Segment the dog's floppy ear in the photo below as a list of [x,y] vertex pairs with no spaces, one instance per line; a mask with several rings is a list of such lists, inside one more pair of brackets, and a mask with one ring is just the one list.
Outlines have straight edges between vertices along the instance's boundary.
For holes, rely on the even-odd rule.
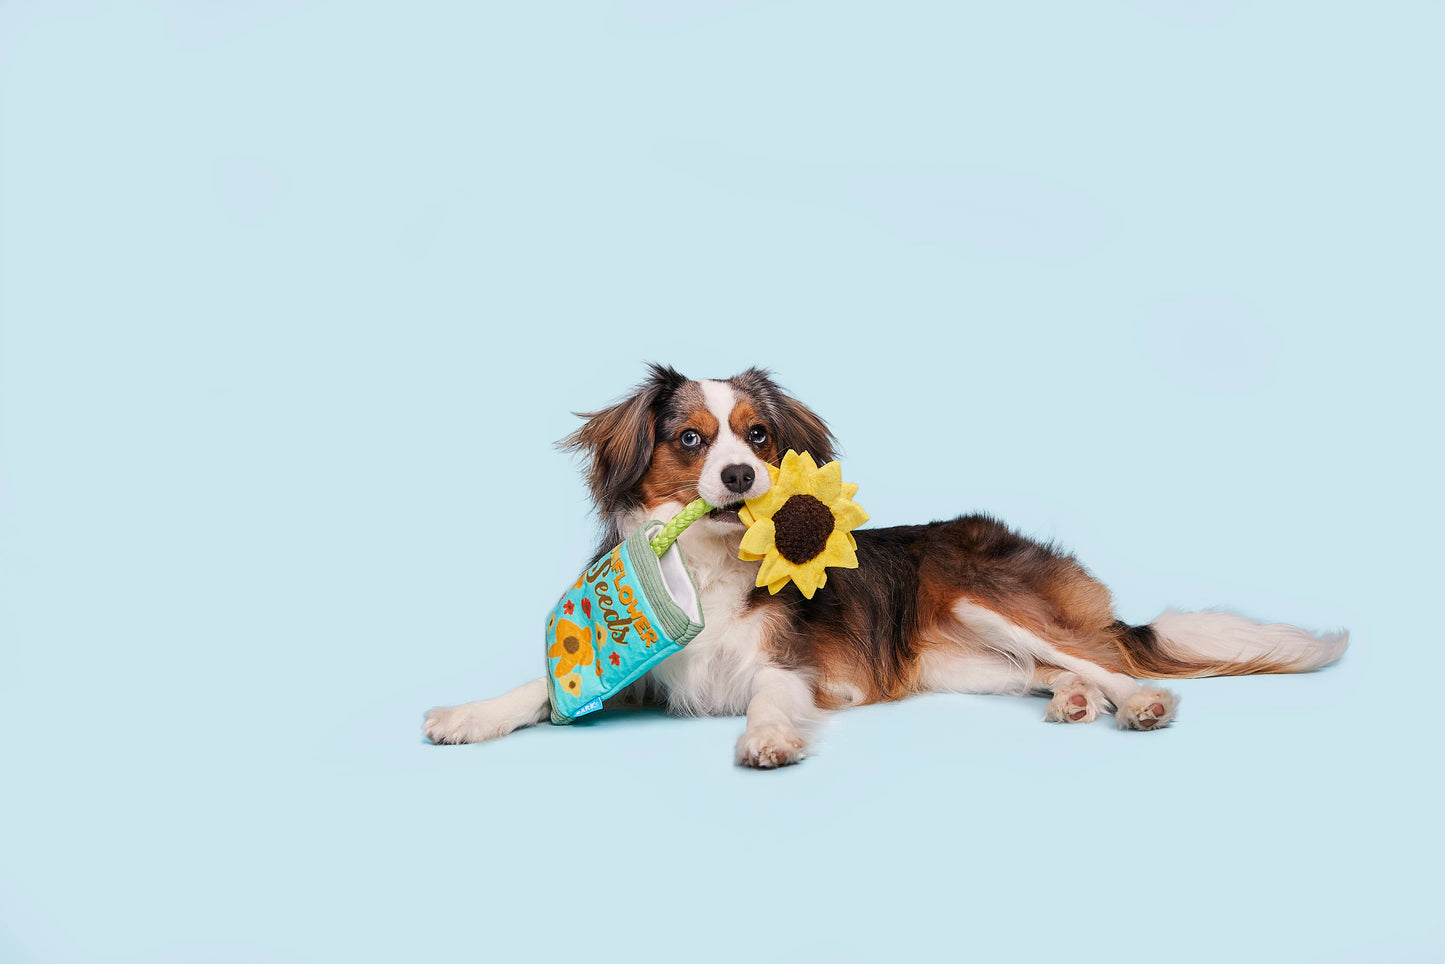
[[785,392],[773,379],[767,370],[753,367],[731,379],[734,384],[760,400],[772,425],[775,444],[779,457],[791,448],[799,453],[808,452],[820,466],[834,459],[836,440],[823,419],[802,403]]
[[582,452],[587,462],[587,474],[593,500],[602,516],[628,508],[636,502],[638,485],[648,470],[656,440],[656,416],[662,405],[686,381],[685,377],[670,367],[653,364],[649,366],[649,378],[637,386],[632,396],[600,411],[576,414],[585,420],[583,425],[557,443],[560,448]]

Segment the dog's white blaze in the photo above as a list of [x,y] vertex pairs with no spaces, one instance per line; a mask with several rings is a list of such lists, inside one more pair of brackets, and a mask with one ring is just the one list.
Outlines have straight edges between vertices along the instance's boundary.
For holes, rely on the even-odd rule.
[[[699,381],[708,410],[719,421],[719,430],[710,448],[698,481],[698,493],[712,506],[726,505],[746,498],[756,498],[766,493],[772,484],[767,469],[744,439],[738,437],[731,428],[730,419],[737,402],[736,392],[727,383],[712,380]],[[722,468],[734,464],[748,465],[754,472],[753,484],[741,494],[727,489],[721,478]]]

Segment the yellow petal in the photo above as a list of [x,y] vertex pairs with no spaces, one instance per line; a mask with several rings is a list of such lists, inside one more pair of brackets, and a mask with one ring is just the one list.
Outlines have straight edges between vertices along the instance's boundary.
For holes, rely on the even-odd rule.
[[[768,464],[766,466],[769,472],[771,483],[769,490],[762,495],[746,501],[745,506],[754,519],[762,517],[771,517],[781,506],[791,494],[784,486],[780,486],[780,480],[781,474],[778,468]],[[740,518],[743,510],[739,510]]]
[[856,551],[857,547],[857,543],[855,538],[851,532],[845,533],[849,546]]
[[[779,489],[775,488],[768,492],[744,503],[750,518],[754,521],[764,518],[771,518],[786,500],[787,496]],[[745,526],[753,523],[744,520]],[[739,514],[742,519],[742,510]]]
[[847,532],[867,522],[870,517],[860,506],[853,502],[849,501],[833,506],[832,510],[836,521],[836,529]]
[[829,536],[824,551],[813,561],[825,566],[829,566],[841,568],[857,568],[858,562],[855,550],[848,542],[849,534],[835,532]]
[[773,483],[761,496],[746,501],[757,515],[771,516],[798,490],[798,484],[802,479],[802,465],[796,452],[790,451],[783,458],[783,463],[778,469],[769,464],[769,475],[772,475]]
[[846,482],[842,484],[842,495],[846,498],[851,500],[856,494],[858,490],[858,484]]
[[785,576],[772,583],[767,584],[770,594],[776,595],[779,591],[791,581],[790,577]]
[[801,471],[795,490],[798,493],[816,496],[816,491],[818,479],[818,469],[816,463],[810,454],[804,452],[798,456],[798,461]]
[[774,483],[774,488],[781,489],[790,494],[797,492],[800,483],[804,476],[804,467],[803,458],[794,451],[790,450],[782,459],[778,475]]
[[819,586],[819,578],[822,574],[821,567],[815,567],[813,561],[808,564],[794,568],[792,575],[793,581],[805,598],[811,599]]
[[737,509],[740,521],[746,526],[751,526],[757,521],[757,517],[753,515],[751,508],[745,503]]
[[781,578],[789,578],[792,571],[792,565],[775,552],[771,552],[761,565],[755,582],[757,586],[769,585]]
[[835,460],[819,468],[815,479],[813,495],[821,501],[831,506],[838,500],[842,492],[841,464]]
[[771,518],[763,518],[750,525],[741,542],[740,550],[760,556],[766,553],[775,544],[776,532],[775,524]]

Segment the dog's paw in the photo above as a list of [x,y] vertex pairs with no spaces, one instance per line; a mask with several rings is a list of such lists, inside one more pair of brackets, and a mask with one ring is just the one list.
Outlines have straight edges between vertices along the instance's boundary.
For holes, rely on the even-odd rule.
[[741,765],[762,769],[770,769],[798,763],[805,758],[805,745],[801,736],[791,729],[775,725],[767,725],[748,729],[739,740],[736,747],[736,762]]
[[1095,720],[1105,699],[1101,691],[1081,677],[1072,673],[1059,676],[1053,689],[1053,695],[1046,708],[1045,721],[1064,723],[1086,723]]
[[436,707],[427,712],[423,728],[424,736],[434,744],[463,744],[481,742],[501,737],[511,732],[516,726],[502,714],[488,709],[489,700],[449,707]]
[[1116,714],[1116,722],[1120,729],[1148,730],[1165,728],[1175,717],[1179,699],[1173,692],[1159,688],[1144,687],[1126,699]]

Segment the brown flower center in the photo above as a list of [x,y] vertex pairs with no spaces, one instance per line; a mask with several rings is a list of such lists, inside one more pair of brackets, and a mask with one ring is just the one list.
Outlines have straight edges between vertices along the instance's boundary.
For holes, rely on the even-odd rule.
[[780,556],[795,564],[806,563],[822,553],[835,526],[835,517],[825,503],[811,495],[799,494],[791,496],[774,514],[775,542]]
[[580,647],[580,642],[575,636],[569,635],[563,641],[563,648],[569,654],[573,654],[577,653]]

